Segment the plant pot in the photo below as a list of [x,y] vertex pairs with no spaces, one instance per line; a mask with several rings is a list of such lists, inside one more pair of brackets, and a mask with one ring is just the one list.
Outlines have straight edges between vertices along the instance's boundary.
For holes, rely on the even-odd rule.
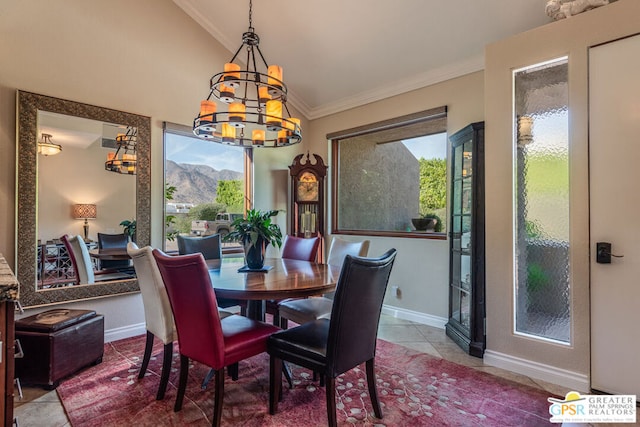
[[245,260],[246,264],[249,269],[259,269],[263,268],[266,248],[267,245],[265,240],[259,237],[258,240],[253,246],[248,241],[244,245]]
[[429,218],[415,218],[411,219],[413,225],[417,231],[421,231],[434,230],[435,227],[437,223],[437,219]]

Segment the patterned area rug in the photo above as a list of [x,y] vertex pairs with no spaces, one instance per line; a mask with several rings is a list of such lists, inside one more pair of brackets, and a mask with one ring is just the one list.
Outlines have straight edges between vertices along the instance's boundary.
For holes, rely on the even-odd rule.
[[[384,341],[378,340],[376,361],[378,389],[385,417],[381,420],[374,417],[367,390],[364,365],[337,378],[338,420],[340,425],[377,426],[537,426],[549,424],[548,393]],[[173,412],[178,376],[178,354],[175,345],[173,367],[165,400],[155,401],[162,358],[161,345],[157,343],[145,378],[137,380],[145,338],[141,336],[106,344],[103,363],[85,370],[61,383],[57,390],[72,426],[210,426],[213,409],[213,382],[206,391],[199,386],[209,368],[197,363],[191,368],[183,409],[177,413]],[[268,357],[265,353],[240,363],[238,382],[226,379],[222,425],[315,427],[326,425],[325,390],[312,381],[310,372],[293,365],[294,389],[283,386],[284,394],[275,417],[268,414]]]

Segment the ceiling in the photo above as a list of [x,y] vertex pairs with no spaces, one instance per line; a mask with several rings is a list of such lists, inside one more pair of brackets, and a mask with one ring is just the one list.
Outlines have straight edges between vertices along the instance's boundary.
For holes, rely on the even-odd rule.
[[[398,0],[323,0],[314,2],[295,0],[256,0],[253,5],[253,26],[261,41],[260,47],[267,62],[283,66],[284,80],[289,89],[289,102],[310,120],[402,93],[482,69],[484,65],[484,47],[491,42],[552,22],[545,12],[545,0]],[[243,34],[249,27],[249,0],[175,0],[173,1],[230,51],[229,60],[241,43]],[[213,75],[222,70],[211,70]]]

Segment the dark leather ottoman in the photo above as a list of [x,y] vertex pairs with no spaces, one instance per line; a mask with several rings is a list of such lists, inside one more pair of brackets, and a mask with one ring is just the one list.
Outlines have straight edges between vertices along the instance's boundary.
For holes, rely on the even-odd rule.
[[76,372],[87,365],[101,363],[104,349],[104,316],[89,310],[55,309],[15,321],[15,337],[20,341],[25,357],[15,359],[16,376],[22,383],[41,385],[48,389],[54,389],[59,385],[60,380]]

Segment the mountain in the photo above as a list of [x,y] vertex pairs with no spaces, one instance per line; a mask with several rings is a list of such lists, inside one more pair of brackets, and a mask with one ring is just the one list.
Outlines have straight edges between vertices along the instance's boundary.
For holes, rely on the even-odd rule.
[[217,170],[206,165],[199,165],[176,163],[167,159],[165,169],[165,179],[168,184],[178,188],[174,194],[174,202],[181,203],[191,203],[196,204],[214,202],[217,194],[217,186],[219,180],[240,180],[244,179],[244,173],[228,170]]

